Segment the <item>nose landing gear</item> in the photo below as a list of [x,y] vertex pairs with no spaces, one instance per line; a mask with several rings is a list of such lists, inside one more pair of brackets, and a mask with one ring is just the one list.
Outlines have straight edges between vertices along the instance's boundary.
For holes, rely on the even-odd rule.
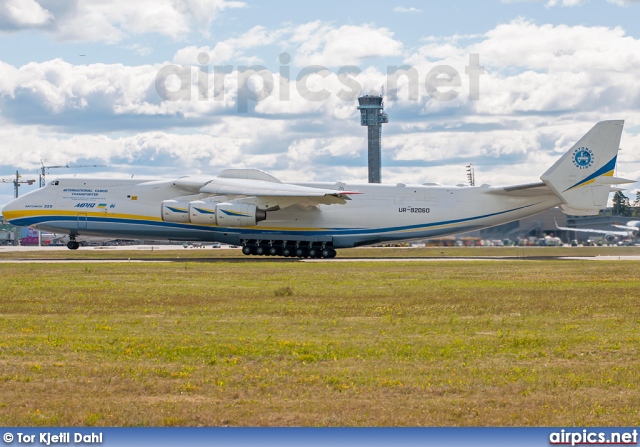
[[67,248],[71,250],[76,250],[79,248],[80,244],[75,240],[75,236],[70,236],[70,240],[67,244]]

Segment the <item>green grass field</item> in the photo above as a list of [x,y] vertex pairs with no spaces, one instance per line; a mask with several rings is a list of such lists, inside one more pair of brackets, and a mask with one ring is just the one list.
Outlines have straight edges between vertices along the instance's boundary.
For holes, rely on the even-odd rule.
[[220,262],[60,264],[0,264],[0,420],[2,425],[195,426],[329,426],[640,425],[640,262],[576,261],[456,261],[438,262],[314,263],[286,262]]

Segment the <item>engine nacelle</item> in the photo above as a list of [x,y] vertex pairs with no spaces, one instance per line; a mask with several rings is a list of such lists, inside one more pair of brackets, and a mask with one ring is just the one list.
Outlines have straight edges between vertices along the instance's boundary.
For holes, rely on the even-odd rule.
[[189,223],[232,227],[249,226],[254,226],[259,222],[266,219],[266,211],[258,209],[256,205],[252,204],[248,204],[197,200],[193,201],[177,200],[164,200],[162,204],[161,216],[163,221],[181,223]]
[[257,223],[266,219],[266,211],[257,209],[257,206],[252,204],[236,204],[226,202],[228,203],[218,203],[215,208],[216,223],[220,226],[236,227],[245,226],[255,226]]
[[186,223],[190,222],[189,209],[189,202],[185,201],[173,200],[166,200],[162,202],[161,216],[163,221],[172,222],[182,223]]
[[190,221],[195,224],[216,225],[216,202],[193,201],[188,203],[189,215]]

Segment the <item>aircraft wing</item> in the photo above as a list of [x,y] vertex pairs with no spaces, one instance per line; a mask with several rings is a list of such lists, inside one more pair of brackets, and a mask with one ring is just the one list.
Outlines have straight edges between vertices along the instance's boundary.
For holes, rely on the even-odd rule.
[[562,230],[578,232],[590,233],[597,234],[609,234],[623,236],[629,236],[630,232],[628,231],[610,231],[595,229],[578,228],[564,227],[559,227],[556,221],[556,228]]
[[639,221],[630,221],[625,225],[615,224],[613,225],[614,227],[627,230],[631,232],[635,232],[640,230],[640,226],[638,225]]
[[254,202],[261,208],[271,209],[278,208],[284,208],[296,204],[307,207],[323,204],[327,205],[336,204],[343,204],[350,199],[349,195],[361,193],[354,191],[341,191],[330,189],[316,188],[282,183],[274,177],[262,171],[250,169],[238,169],[224,171],[216,177],[184,177],[174,181],[174,185],[191,191],[195,193],[216,196],[230,196],[235,198],[244,197],[246,202],[250,198],[255,198]]

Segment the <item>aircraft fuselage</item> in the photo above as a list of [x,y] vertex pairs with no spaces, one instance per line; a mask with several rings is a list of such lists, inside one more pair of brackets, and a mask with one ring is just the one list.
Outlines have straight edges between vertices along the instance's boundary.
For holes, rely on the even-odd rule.
[[[535,214],[560,204],[561,200],[552,194],[520,197],[490,194],[490,186],[470,187],[445,186],[324,183],[295,183],[295,185],[344,191],[358,191],[345,204],[322,205],[307,207],[296,205],[266,212],[266,219],[253,226],[231,227],[162,220],[162,201],[193,196],[170,180],[61,178],[10,203],[2,212],[15,225],[36,227],[41,230],[78,236],[94,236],[154,240],[213,241],[238,245],[251,241],[283,241],[326,244],[336,248],[373,244],[388,241],[419,239],[449,235],[497,225]],[[228,196],[225,200],[237,200]]]

